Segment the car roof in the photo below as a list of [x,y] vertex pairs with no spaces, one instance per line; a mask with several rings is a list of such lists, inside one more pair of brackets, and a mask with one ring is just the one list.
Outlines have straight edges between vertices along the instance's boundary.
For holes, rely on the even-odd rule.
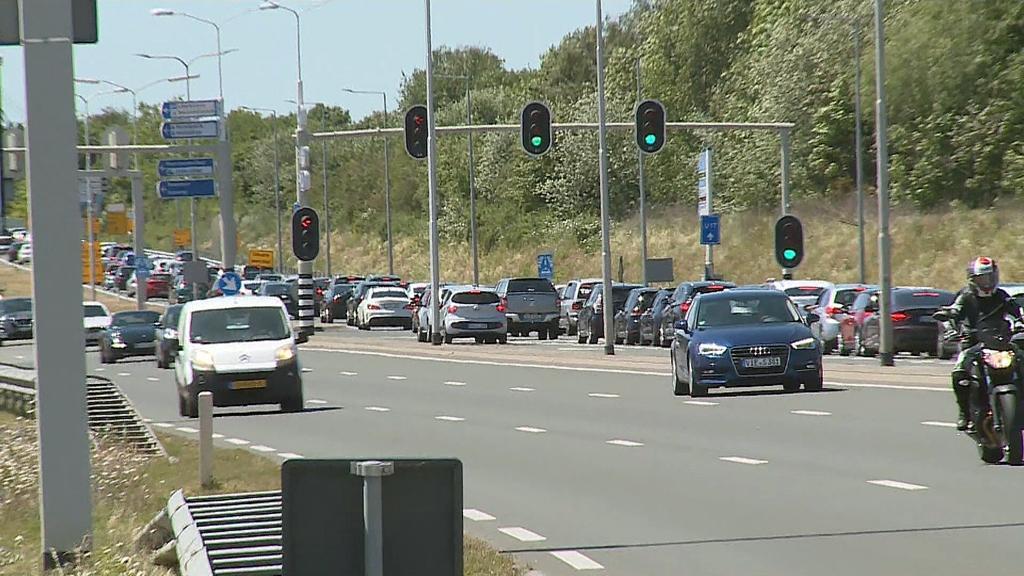
[[494,292],[494,287],[482,285],[460,285],[458,286],[450,287],[450,289],[453,293],[473,291],[488,292]]
[[108,309],[106,305],[101,302],[97,301],[83,301],[83,306],[91,305],[95,306],[99,306],[105,309]]
[[199,311],[239,308],[265,307],[280,308],[284,306],[279,298],[268,296],[225,296],[187,302],[184,306],[183,313]]
[[779,290],[785,290],[790,288],[807,286],[812,287],[829,288],[834,286],[834,283],[828,281],[818,280],[778,280],[770,283],[770,286]]
[[[755,288],[751,287],[740,290],[744,296],[753,296],[778,297],[789,298],[785,294],[778,290],[769,288]],[[725,299],[735,297],[735,291],[726,291],[702,293],[696,297],[702,300],[706,300]]]

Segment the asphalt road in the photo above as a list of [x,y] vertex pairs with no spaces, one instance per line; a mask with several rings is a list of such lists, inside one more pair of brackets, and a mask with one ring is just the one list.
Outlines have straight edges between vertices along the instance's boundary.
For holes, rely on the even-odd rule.
[[[546,574],[572,574],[585,569],[618,575],[708,575],[1021,574],[1018,539],[1024,538],[1024,502],[1014,497],[1024,469],[981,465],[970,440],[949,427],[955,410],[947,388],[949,363],[905,358],[885,373],[871,360],[827,359],[826,392],[784,394],[777,390],[718,391],[697,402],[671,395],[666,351],[621,347],[614,359],[565,339],[546,343],[519,339],[506,346],[432,346],[416,343],[407,331],[361,333],[343,326],[330,326],[304,347],[306,412],[282,415],[274,409],[218,409],[214,425],[220,441],[277,457],[454,456],[464,461],[466,529]],[[130,360],[104,367],[89,352],[89,369],[117,381],[145,417],[164,429],[193,436],[196,424],[178,417],[171,372],[157,370],[152,360]],[[0,361],[31,361],[31,345],[0,347]]]

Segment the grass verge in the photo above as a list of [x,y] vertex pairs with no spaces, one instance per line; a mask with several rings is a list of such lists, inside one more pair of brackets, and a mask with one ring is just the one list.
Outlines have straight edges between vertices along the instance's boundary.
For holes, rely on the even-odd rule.
[[[32,276],[30,272],[11,266],[0,264],[0,295],[7,298],[18,297],[32,297]],[[113,312],[136,309],[135,302],[97,293],[96,300],[103,303]],[[82,295],[83,301],[91,301],[91,290],[83,288]],[[162,308],[148,305],[148,309],[162,311]]]
[[[198,449],[196,442],[173,435],[159,434],[170,458],[145,459],[115,444],[101,444],[92,450],[93,551],[77,570],[64,572],[78,576],[169,576],[174,573],[150,564],[146,557],[133,549],[133,536],[164,507],[171,492],[180,487],[189,495],[280,489],[280,466],[276,462],[241,449],[218,448],[215,459],[216,485],[210,490],[203,490],[197,481]],[[36,429],[33,421],[0,412],[0,567],[0,576],[23,576],[39,573],[40,558]],[[465,540],[465,575],[470,576],[520,576],[524,571],[509,557],[498,553],[484,542],[467,536]]]

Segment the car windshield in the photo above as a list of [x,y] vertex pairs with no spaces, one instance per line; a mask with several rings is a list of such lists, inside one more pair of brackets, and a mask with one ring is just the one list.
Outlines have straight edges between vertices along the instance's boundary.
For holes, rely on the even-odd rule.
[[927,308],[928,309],[951,305],[955,299],[955,295],[949,292],[934,290],[898,290],[893,293],[893,309]]
[[554,287],[550,281],[542,279],[515,279],[508,282],[507,292],[511,293],[534,292],[556,293]]
[[729,298],[714,298],[701,303],[697,317],[697,328],[770,323],[799,322],[800,316],[792,302],[788,298],[762,295],[752,296],[739,295]]
[[84,310],[84,317],[88,318],[93,317],[104,317],[108,315],[107,311],[103,307],[99,305],[93,305],[87,304],[83,306]]
[[135,312],[125,312],[116,314],[113,318],[112,325],[117,326],[142,325],[151,325],[157,323],[160,318],[160,313],[148,311],[139,311]]
[[493,292],[481,291],[468,291],[466,292],[459,292],[454,294],[451,299],[452,302],[458,304],[496,304],[500,302],[500,298]]
[[400,289],[374,289],[369,292],[368,298],[397,298],[408,299],[408,294],[404,291]]
[[3,301],[2,309],[4,313],[8,313],[31,312],[32,308],[32,303],[31,299],[23,298],[18,298],[16,299],[11,299]]
[[645,291],[639,295],[636,305],[640,310],[641,312],[650,309],[654,301],[658,291]]
[[288,325],[282,310],[277,307],[262,307],[234,308],[196,311],[192,315],[189,337],[192,342],[207,344],[269,340],[282,340],[288,338],[290,333]]
[[349,284],[335,284],[332,289],[332,293],[335,295],[343,295],[351,292],[355,285]]
[[630,293],[637,286],[613,286],[613,309],[616,311],[623,309]]
[[274,283],[272,284],[265,284],[262,289],[264,294],[271,296],[278,296],[286,294],[290,294],[291,288],[288,284],[282,283]]

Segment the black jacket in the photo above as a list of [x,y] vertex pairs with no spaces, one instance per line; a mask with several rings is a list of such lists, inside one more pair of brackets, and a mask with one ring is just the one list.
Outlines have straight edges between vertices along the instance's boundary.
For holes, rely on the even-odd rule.
[[[981,297],[977,295],[969,288],[964,288],[958,295],[951,307],[950,316],[963,329],[997,329],[1008,338],[1011,332],[1006,317],[1010,316],[1024,323],[1024,315],[1019,304],[1002,289],[996,289],[989,297]],[[977,337],[972,333],[968,333],[964,343],[967,347],[977,343]]]

